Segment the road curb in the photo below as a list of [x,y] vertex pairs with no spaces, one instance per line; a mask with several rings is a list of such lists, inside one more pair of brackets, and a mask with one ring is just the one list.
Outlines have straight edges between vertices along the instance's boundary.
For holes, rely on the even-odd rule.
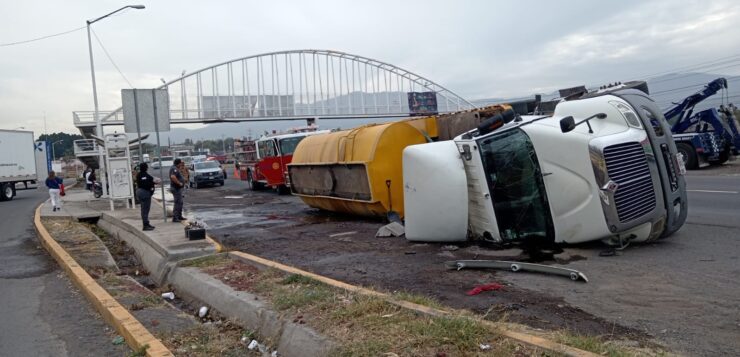
[[43,203],[35,209],[34,222],[35,228],[42,244],[49,253],[66,272],[71,279],[93,305],[108,324],[114,327],[132,349],[136,352],[146,347],[146,355],[152,357],[174,356],[169,350],[142,325],[139,321],[92,278],[50,235],[42,223],[40,213]]
[[[311,278],[331,286],[359,294],[380,297],[391,303],[422,314],[433,316],[447,316],[456,311],[452,310],[445,310],[433,308],[410,302],[398,300],[387,294],[363,287],[353,285],[337,280],[309,272],[290,266],[243,252],[232,251],[228,253],[230,256],[248,263],[253,263],[283,271],[287,273],[300,275]],[[598,357],[600,355],[552,341],[545,338],[521,332],[513,331],[507,328],[503,325],[488,321],[481,320],[482,323],[496,329],[498,333],[505,337],[533,347],[573,357]]]

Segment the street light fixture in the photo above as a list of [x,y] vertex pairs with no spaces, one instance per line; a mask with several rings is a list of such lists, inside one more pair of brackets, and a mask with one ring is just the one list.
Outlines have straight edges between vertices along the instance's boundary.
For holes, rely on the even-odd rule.
[[[96,124],[96,133],[100,139],[104,139],[103,135],[102,124],[99,115],[99,108],[97,94],[94,66],[92,45],[91,40],[91,32],[90,25],[112,15],[128,8],[137,9],[145,9],[145,5],[128,5],[105,15],[92,20],[86,20],[87,28],[87,32],[89,51],[90,63],[93,89],[94,109],[94,116]],[[101,150],[98,155],[99,161],[99,170],[104,170],[103,153]],[[105,188],[105,175],[101,173],[101,183]]]

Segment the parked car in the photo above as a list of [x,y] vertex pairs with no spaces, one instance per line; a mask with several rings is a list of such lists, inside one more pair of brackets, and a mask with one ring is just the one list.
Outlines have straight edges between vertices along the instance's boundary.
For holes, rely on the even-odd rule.
[[189,166],[190,177],[189,178],[189,187],[199,188],[207,184],[215,185],[216,183],[223,187],[225,178],[223,169],[219,167],[219,163],[216,161],[204,161],[200,162],[195,162]]
[[152,162],[151,167],[151,168],[156,169],[162,168],[167,169],[173,165],[174,158],[171,156],[162,156],[161,159],[161,163],[160,161],[156,161]]

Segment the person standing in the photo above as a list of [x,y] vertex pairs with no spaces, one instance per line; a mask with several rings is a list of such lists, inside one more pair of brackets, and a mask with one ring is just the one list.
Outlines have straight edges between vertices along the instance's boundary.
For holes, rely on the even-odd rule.
[[94,169],[90,168],[86,174],[85,176],[86,182],[86,187],[89,191],[93,191],[96,178],[95,171]]
[[136,191],[138,197],[141,209],[141,216],[144,231],[150,231],[156,228],[150,224],[149,219],[149,214],[152,196],[155,190],[155,185],[154,178],[147,173],[148,169],[148,165],[142,162],[139,166],[139,171],[136,176],[137,192]]
[[55,175],[55,173],[52,169],[49,173],[45,183],[48,188],[51,201],[53,207],[53,211],[60,210],[62,205],[60,193],[62,192],[63,186],[63,180]]
[[169,171],[170,185],[170,191],[173,195],[174,199],[173,216],[172,222],[178,222],[186,220],[182,215],[183,203],[183,192],[185,185],[184,177],[181,172],[184,167],[184,162],[180,159],[176,157]]

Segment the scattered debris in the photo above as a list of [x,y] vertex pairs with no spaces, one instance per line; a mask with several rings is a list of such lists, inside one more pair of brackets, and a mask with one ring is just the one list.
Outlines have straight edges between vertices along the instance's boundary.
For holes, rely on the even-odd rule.
[[162,293],[161,296],[166,299],[173,300],[175,299],[175,296],[173,292],[164,292],[166,293]]
[[208,307],[204,306],[201,306],[198,312],[198,316],[201,318],[203,318],[207,315],[209,310]]
[[455,245],[445,245],[441,247],[441,250],[446,251],[455,251],[459,250],[459,247]]
[[330,238],[338,237],[343,236],[349,235],[353,235],[357,233],[357,231],[351,231],[347,232],[337,233],[329,235]]
[[122,345],[124,342],[124,338],[121,336],[117,336],[112,340],[112,344],[115,345]]
[[404,226],[400,223],[395,221],[381,227],[376,233],[376,237],[399,237],[404,235],[405,231]]
[[468,296],[472,296],[477,295],[485,291],[492,291],[499,290],[503,289],[504,286],[500,284],[496,283],[489,283],[491,284],[478,285],[473,288],[466,293]]
[[491,345],[487,344],[481,344],[479,345],[480,349],[484,351],[489,350],[491,349]]
[[521,270],[535,272],[545,273],[569,277],[572,281],[577,281],[581,280],[585,282],[589,282],[587,278],[584,274],[577,270],[538,264],[518,262],[493,260],[459,260],[445,262],[445,264],[448,268],[460,270],[466,268],[480,268],[503,269],[510,270],[513,272],[517,272]]
[[191,222],[189,221],[187,226],[184,227],[186,237],[190,240],[201,240],[205,239],[206,231],[206,225],[202,223],[196,222]]
[[257,340],[252,340],[247,347],[249,350],[253,350],[258,347],[259,342],[258,344]]
[[600,252],[599,251],[599,256],[602,257],[604,257],[615,256],[617,252],[616,249],[612,248],[604,250]]

